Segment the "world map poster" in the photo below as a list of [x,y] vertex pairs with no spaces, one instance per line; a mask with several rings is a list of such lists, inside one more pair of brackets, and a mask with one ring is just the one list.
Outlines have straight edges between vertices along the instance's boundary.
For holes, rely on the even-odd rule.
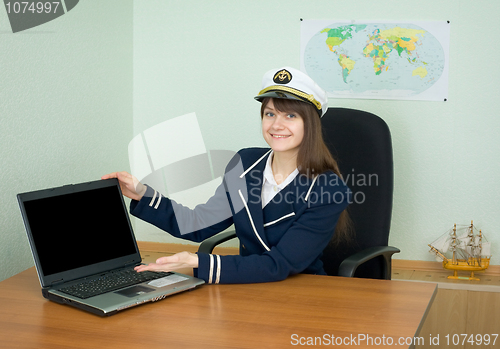
[[444,21],[398,22],[394,21],[350,21],[328,20],[301,20],[301,70],[305,72],[333,98],[393,99],[410,100],[444,101],[448,100],[448,77],[450,34],[450,22]]

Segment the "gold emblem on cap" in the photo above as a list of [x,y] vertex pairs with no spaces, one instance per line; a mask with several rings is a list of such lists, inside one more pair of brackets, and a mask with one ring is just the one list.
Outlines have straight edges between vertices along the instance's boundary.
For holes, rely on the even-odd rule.
[[285,69],[279,71],[274,75],[273,80],[275,83],[280,84],[286,84],[290,82],[292,78],[292,76],[290,72]]

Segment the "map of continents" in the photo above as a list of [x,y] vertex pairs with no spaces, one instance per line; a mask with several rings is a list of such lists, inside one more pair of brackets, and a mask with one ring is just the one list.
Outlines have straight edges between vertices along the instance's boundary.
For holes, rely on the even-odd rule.
[[399,25],[393,24],[361,24],[337,25],[333,24],[321,30],[311,37],[305,47],[303,61],[306,71],[317,83],[331,94],[341,96],[351,97],[355,96],[381,98],[402,98],[416,95],[428,89],[439,79],[443,72],[445,64],[445,57],[442,45],[432,34],[420,27],[412,24]]

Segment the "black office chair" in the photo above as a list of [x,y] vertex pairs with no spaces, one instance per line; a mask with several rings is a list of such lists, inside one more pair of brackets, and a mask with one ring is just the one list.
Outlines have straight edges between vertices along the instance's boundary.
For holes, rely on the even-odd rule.
[[[338,163],[345,181],[353,192],[353,201],[349,206],[348,211],[353,224],[355,235],[353,241],[336,245],[332,243],[324,250],[322,259],[326,273],[330,275],[384,279],[391,280],[391,261],[392,255],[401,251],[388,245],[388,239],[392,212],[393,190],[393,164],[391,136],[387,124],[376,115],[364,111],[342,108],[329,108],[322,120],[324,139],[330,151]],[[199,252],[210,253],[216,245],[236,237],[234,230],[217,235],[204,241],[199,248]]]
[[387,124],[380,118],[374,114],[363,111],[344,108],[329,108],[322,120],[323,133],[325,142],[338,164],[345,181],[353,192],[353,202],[349,205],[348,212],[354,227],[355,237],[353,242],[338,246],[330,245],[324,250],[323,259],[325,271],[330,275],[363,277],[389,280],[391,276],[391,259],[393,254],[401,251],[388,245],[388,240],[392,213],[393,191],[393,160],[391,134]]

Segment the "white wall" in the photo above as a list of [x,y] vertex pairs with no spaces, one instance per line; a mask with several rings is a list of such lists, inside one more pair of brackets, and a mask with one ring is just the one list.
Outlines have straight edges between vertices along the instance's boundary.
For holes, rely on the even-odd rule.
[[74,183],[99,179],[102,174],[121,168],[128,168],[127,145],[132,135],[132,1],[116,0],[84,0],[66,14],[50,22],[31,29],[13,34],[10,27],[4,6],[0,7],[0,247],[0,281],[31,266],[33,262],[16,198],[17,193]]
[[[379,115],[387,122],[392,131],[395,162],[395,196],[390,243],[403,251],[394,258],[433,260],[426,246],[455,223],[468,224],[472,218],[494,245],[492,263],[499,264],[500,238],[497,219],[500,209],[499,199],[500,191],[497,183],[500,121],[497,114],[499,108],[497,83],[500,77],[497,61],[500,49],[495,43],[500,33],[497,18],[500,11],[500,2],[491,0],[478,3],[465,0],[421,1],[405,0],[378,2],[367,0],[340,1],[334,0],[300,1],[296,0],[278,1],[145,1],[135,0],[134,8],[134,135],[164,120],[191,112],[196,112],[207,148],[237,150],[243,147],[262,145],[259,124],[259,104],[252,99],[260,89],[261,77],[267,70],[284,65],[299,67],[300,18],[310,19],[403,20],[409,21],[432,20],[451,20],[449,97],[447,102],[360,100],[332,99],[328,105],[363,109]],[[168,236],[142,224],[137,224],[137,233],[142,240],[174,241]]]

